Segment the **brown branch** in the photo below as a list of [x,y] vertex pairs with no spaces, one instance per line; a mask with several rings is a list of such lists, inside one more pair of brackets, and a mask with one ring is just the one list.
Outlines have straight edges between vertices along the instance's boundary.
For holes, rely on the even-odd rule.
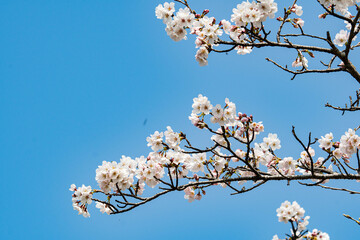
[[[238,190],[241,194],[252,190],[264,184],[269,181],[282,181],[305,180],[311,180],[316,179],[322,181],[333,179],[352,180],[360,180],[360,176],[352,174],[347,175],[337,174],[329,174],[325,175],[321,174],[315,174],[313,175],[297,175],[287,176],[285,179],[283,176],[275,175],[266,176],[262,175],[261,176],[241,177],[222,179],[213,179],[205,181],[201,181],[185,184],[176,188],[171,189],[167,189],[150,197],[145,198],[141,201],[137,203],[118,202],[127,204],[127,208],[120,210],[108,203],[100,200],[93,200],[98,201],[113,207],[115,209],[111,214],[123,213],[131,210],[155,199],[167,193],[175,191],[181,191],[189,187],[194,187],[198,188],[207,187],[221,183],[228,183],[242,181],[262,181],[254,186],[248,189]],[[112,194],[110,193],[106,195],[115,196],[119,196],[119,194]],[[235,193],[231,195],[238,194]]]
[[343,191],[347,192],[351,194],[360,194],[360,192],[355,191],[343,188],[339,188],[331,187],[323,185],[316,185],[314,186],[318,186],[322,188],[327,189],[339,191]]
[[247,47],[263,48],[264,47],[277,47],[293,49],[306,50],[314,51],[318,52],[322,52],[326,53],[333,54],[333,53],[332,49],[325,48],[321,47],[312,46],[295,44],[292,45],[284,43],[279,43],[270,41],[257,43],[240,43],[233,41],[231,41],[233,42],[220,40],[216,42],[219,44]]
[[328,14],[336,18],[341,19],[350,23],[353,21],[351,19],[338,14],[334,12],[334,8],[332,7],[331,6],[331,10],[330,10],[322,4],[321,4],[319,0],[317,0],[317,1]]
[[235,195],[243,193],[248,192],[256,188],[257,188],[266,183],[266,181],[263,181],[259,183],[252,187],[247,189],[243,188],[242,190],[236,190],[236,192],[231,194],[231,195]]
[[[282,21],[277,32],[277,34],[276,38],[278,43],[280,43],[280,37],[282,29],[284,25],[285,24],[288,17],[291,13],[290,9],[284,9],[284,16]],[[296,4],[297,0],[295,0],[291,6],[290,8]]]
[[268,61],[274,64],[274,65],[287,72],[294,74],[294,76],[290,79],[292,80],[298,75],[309,73],[328,73],[344,71],[345,70],[341,68],[327,69],[323,69],[301,70],[294,71],[289,69],[286,67],[282,66],[276,62],[268,58],[264,58]]
[[348,215],[344,214],[343,215],[343,216],[355,222],[359,225],[360,225],[360,217],[359,220],[357,220]]
[[342,111],[342,115],[344,115],[347,111],[351,112],[360,110],[360,89],[356,91],[356,98],[354,102],[351,96],[349,98],[349,107],[346,103],[345,106],[346,107],[337,107],[332,105],[328,103],[325,104],[325,107],[329,107],[336,110]]

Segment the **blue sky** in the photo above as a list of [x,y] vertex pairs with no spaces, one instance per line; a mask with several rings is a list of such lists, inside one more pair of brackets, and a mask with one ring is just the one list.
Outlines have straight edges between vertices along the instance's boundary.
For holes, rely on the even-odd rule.
[[[91,219],[86,219],[76,214],[71,205],[71,193],[67,190],[72,183],[96,186],[95,170],[102,160],[118,161],[122,155],[135,157],[149,153],[145,138],[157,130],[164,131],[169,124],[176,131],[183,131],[196,143],[203,146],[206,135],[193,127],[187,118],[191,111],[192,98],[201,93],[209,97],[212,103],[223,103],[226,97],[236,103],[239,111],[254,115],[257,121],[263,121],[266,133],[277,133],[282,141],[280,155],[297,157],[301,150],[291,135],[291,126],[295,125],[302,138],[310,131],[318,137],[332,131],[337,139],[349,128],[359,125],[360,113],[342,114],[323,107],[327,101],[341,105],[360,86],[346,74],[316,75],[301,76],[290,82],[290,75],[275,68],[263,59],[269,57],[290,65],[296,56],[295,52],[272,49],[255,50],[248,56],[210,54],[209,66],[200,68],[195,61],[194,37],[189,36],[189,40],[176,43],[167,37],[162,22],[155,17],[154,10],[160,1],[101,1],[97,0],[77,1],[39,1],[0,1],[0,122],[2,127],[0,136],[1,178],[1,198],[0,233],[3,239],[98,239],[102,238],[127,239],[182,239],[186,238],[215,239],[223,238],[246,239],[270,239],[276,233],[282,236],[290,227],[278,222],[275,211],[284,200],[297,200],[311,217],[309,228],[317,228],[329,233],[332,239],[352,239],[359,231],[356,225],[342,217],[342,212],[360,217],[357,196],[298,186],[294,181],[289,188],[283,183],[271,183],[261,189],[236,197],[230,197],[227,189],[214,188],[199,202],[189,203],[183,199],[183,193],[174,193],[125,214],[112,216],[101,215],[94,206],[90,207]],[[213,0],[192,1],[195,10],[212,9],[210,13],[220,19],[229,17],[237,1],[220,2]],[[322,11],[307,1],[301,1],[304,8],[305,29],[324,34],[323,25],[316,17]],[[342,22],[329,21],[333,36],[345,26]],[[358,184],[354,183],[348,186],[358,190]]]

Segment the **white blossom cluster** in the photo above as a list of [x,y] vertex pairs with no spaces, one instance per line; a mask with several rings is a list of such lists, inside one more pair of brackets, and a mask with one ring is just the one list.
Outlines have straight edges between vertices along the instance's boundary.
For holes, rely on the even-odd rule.
[[[261,123],[251,122],[251,124],[245,125],[251,119],[246,114],[236,113],[236,105],[227,99],[225,101],[226,105],[223,109],[219,104],[213,107],[207,97],[200,95],[193,99],[193,111],[189,118],[195,126],[201,128],[205,125],[203,117],[207,115],[211,115],[210,119],[212,123],[216,123],[227,128],[233,127],[234,131],[234,137],[242,141],[246,142],[246,137],[244,137],[246,126],[253,130],[248,133],[255,133],[254,137],[265,129]],[[298,172],[302,174],[310,174],[311,164],[311,160],[315,155],[315,151],[311,146],[306,151],[302,151],[298,160],[291,157],[278,158],[272,152],[281,148],[280,141],[277,135],[271,133],[264,137],[262,143],[255,143],[254,151],[249,154],[249,158],[255,158],[257,162],[255,166],[257,167],[261,164],[267,167],[267,172],[273,175],[294,175]],[[335,148],[333,155],[338,158],[349,158],[345,149],[351,149],[352,153],[358,148],[352,147],[358,144],[359,138],[352,129],[350,129],[342,138],[341,143],[336,144],[341,147]],[[219,128],[216,134],[210,138],[223,147],[227,147],[227,142],[223,137],[222,128]],[[324,157],[319,157],[312,163],[315,168],[327,169],[332,173],[333,169],[331,164],[326,168],[324,165]],[[319,140],[320,148],[328,149],[333,136],[331,133]],[[246,153],[242,149],[237,149],[236,154],[241,158],[245,158]],[[240,176],[251,176],[254,174],[249,171],[239,171]],[[240,158],[232,158],[233,162],[238,162]],[[223,163],[218,166],[225,166]]]
[[[187,29],[190,29],[190,33],[197,36],[195,42],[196,48],[199,48],[195,56],[200,66],[204,66],[208,64],[208,56],[213,46],[217,46],[217,42],[224,32],[229,35],[230,39],[240,44],[234,47],[239,55],[243,55],[251,53],[252,49],[251,45],[247,46],[251,41],[246,29],[257,31],[261,30],[265,21],[269,18],[274,18],[275,14],[278,10],[277,3],[272,0],[262,0],[260,1],[245,1],[239,4],[233,10],[230,22],[224,19],[217,25],[215,17],[208,17],[209,10],[204,10],[202,14],[195,14],[187,7],[176,12],[174,2],[170,3],[166,2],[157,6],[155,12],[158,19],[162,19],[166,26],[166,33],[175,41],[179,41],[186,38],[187,33]],[[295,67],[303,67],[307,68],[308,64],[308,60],[303,56],[298,56],[291,66]],[[288,9],[289,13],[294,13],[299,16],[303,15],[303,10],[301,6],[294,4]],[[304,26],[304,20],[300,18],[291,18],[287,20],[296,28]],[[335,39],[343,39],[343,34],[338,35]],[[277,20],[281,21],[283,20],[280,16]],[[235,24],[233,26],[231,22]]]
[[[184,198],[188,200],[188,202],[193,202],[195,200],[201,200],[202,196],[200,192],[200,191],[196,194],[195,195],[195,191],[193,187],[188,187],[184,190],[185,194]],[[205,191],[203,191],[202,192],[205,196]]]
[[333,134],[331,133],[329,133],[324,136],[326,137],[322,136],[318,141],[319,143],[319,147],[325,149],[325,150],[329,150],[332,146],[333,144],[332,142],[333,138]]
[[178,12],[174,16],[175,10],[174,3],[172,2],[170,3],[166,2],[162,5],[158,5],[155,10],[156,17],[163,20],[166,25],[165,29],[170,38],[175,41],[179,41],[185,39],[187,34],[186,29],[187,28],[191,27],[193,23],[195,18],[194,14],[192,14],[188,8],[180,8]]
[[[315,229],[313,231],[306,234],[302,231],[305,231],[309,222],[310,217],[308,216],[304,217],[305,211],[295,200],[292,204],[288,201],[284,201],[281,205],[276,211],[279,222],[283,222],[285,223],[292,222],[296,230],[296,235],[301,237],[297,239],[310,240],[331,240],[328,234]],[[281,240],[278,235],[274,235],[272,240]],[[293,230],[290,231],[294,234]]]
[[267,172],[273,175],[295,175],[295,171],[299,171],[298,165],[298,161],[293,159],[292,157],[285,157],[281,159],[274,156],[273,153],[276,150],[281,148],[280,141],[276,134],[269,133],[267,137],[263,138],[263,142],[259,144],[255,142],[254,152],[255,156],[259,163],[267,167]]
[[151,147],[153,151],[158,151],[162,149],[163,147],[162,140],[163,142],[163,133],[159,133],[158,131],[155,131],[154,134],[150,135],[151,136],[146,138],[148,139],[146,139],[148,143],[148,144],[146,145]]
[[245,2],[245,1],[237,5],[237,7],[233,9],[233,13],[231,16],[231,21],[235,23],[239,27],[244,27],[248,24],[252,24],[256,27],[261,27],[262,23],[268,18],[274,18],[277,11],[278,10],[277,5],[273,0],[260,0],[262,1]]
[[[357,3],[360,2],[360,0],[320,0],[319,2],[324,5],[327,6],[333,6],[335,10],[339,12],[343,15],[348,18],[352,18],[353,16],[352,15],[349,11],[349,7],[353,6]],[[335,39],[333,41],[334,44],[340,46],[338,47],[343,47],[348,41],[351,33],[345,30],[340,30],[340,32],[335,35]],[[348,21],[344,21],[346,25],[346,28],[350,31],[352,27],[352,26]],[[320,17],[318,18],[325,18],[327,14],[322,14],[318,16]],[[357,31],[359,27],[359,24],[356,24],[355,30]],[[352,36],[352,41],[356,40],[357,36]]]
[[360,138],[356,133],[354,129],[348,129],[343,136],[341,136],[340,142],[333,142],[333,134],[331,133],[326,134],[325,137],[321,137],[321,139],[319,139],[319,143],[320,143],[319,147],[325,150],[331,150],[332,146],[334,149],[332,152],[333,156],[337,158],[338,159],[345,158],[343,159],[348,159],[359,150],[360,150]]
[[319,0],[319,2],[325,6],[334,6],[335,10],[339,12],[345,16],[348,17],[352,16],[348,10],[349,7],[353,6],[358,2],[360,2],[359,0]]
[[[292,203],[288,202],[290,201],[286,201],[281,204],[281,206],[276,211],[279,222],[282,222],[287,223],[290,221],[298,222],[299,221],[304,217],[305,211],[303,208],[301,208],[299,204],[295,201]],[[307,225],[303,226],[306,227],[306,226]]]
[[[300,238],[297,239],[304,240],[330,240],[330,238],[328,234],[319,230],[315,229],[312,230],[314,231],[309,232]],[[272,239],[273,240],[282,240],[277,236],[279,235],[274,235]],[[288,238],[286,239],[288,240]]]
[[[156,17],[163,20],[166,25],[165,29],[168,35],[175,41],[186,39],[188,28],[191,34],[196,35],[195,45],[198,50],[195,57],[201,67],[208,65],[208,57],[213,48],[219,42],[219,38],[224,32],[229,35],[230,39],[238,43],[234,48],[239,55],[244,55],[252,52],[252,47],[250,43],[254,41],[253,37],[249,36],[249,30],[254,34],[260,34],[260,30],[263,29],[263,23],[269,18],[274,18],[275,14],[278,10],[277,3],[272,0],[260,0],[258,1],[244,1],[238,5],[233,9],[233,13],[230,18],[231,22],[224,19],[217,24],[215,17],[208,17],[209,10],[204,10],[202,14],[196,14],[187,7],[181,8],[176,12],[175,9],[175,4],[166,2],[157,6],[155,10]],[[328,8],[332,7],[346,17],[351,18],[353,17],[349,11],[349,7],[354,6],[359,0],[320,0],[319,2]],[[341,30],[335,37],[333,41],[336,45],[342,47],[349,41],[350,33],[346,30]],[[300,52],[299,55],[292,64],[292,67],[308,68],[308,61]],[[294,28],[304,27],[304,20],[300,18],[296,17],[294,18],[289,18],[285,21],[290,22]],[[294,13],[298,16],[302,16],[303,12],[302,6],[294,4],[287,9],[287,13]],[[351,30],[352,26],[349,22],[345,21],[347,30]],[[320,14],[318,18],[325,18],[329,13]],[[284,21],[283,17],[278,17],[277,20]],[[356,40],[356,36],[351,36],[352,40]],[[355,30],[359,28],[358,23]],[[312,53],[308,53],[313,57]]]
[[353,129],[348,129],[348,131],[342,136],[340,140],[338,156],[340,156],[342,153],[342,156],[346,158],[350,158],[352,154],[355,154],[360,148],[360,138]]
[[98,208],[99,209],[101,213],[105,213],[109,215],[110,215],[112,211],[111,210],[108,206],[107,204],[99,202],[96,203],[96,208]]
[[296,4],[294,4],[291,8],[290,10],[297,15],[300,16],[304,13],[303,12],[302,6],[300,6]]
[[185,161],[185,168],[195,173],[200,172],[198,171],[204,172],[204,164],[206,160],[207,160],[206,153],[201,153],[197,154],[192,154],[192,158],[191,159],[187,159],[187,161]]
[[69,190],[73,192],[72,199],[73,206],[74,210],[79,211],[77,212],[85,217],[90,217],[90,215],[87,209],[87,205],[92,203],[92,190],[91,186],[87,186],[83,185],[81,187],[77,188],[75,184],[72,184]]
[[223,34],[223,30],[221,30],[218,24],[215,24],[216,20],[214,17],[203,16],[203,17],[196,20],[191,27],[191,34],[193,34],[197,35],[197,38],[195,42],[196,46],[197,47],[201,47],[201,46],[209,44],[210,45],[214,45],[216,40],[218,40],[218,37],[222,35]]
[[221,126],[234,124],[236,119],[236,108],[235,104],[231,102],[226,98],[225,100],[226,106],[225,108],[224,108],[220,106],[222,105],[218,104],[212,109],[211,114],[212,112],[211,122],[213,123],[217,123]]
[[153,188],[159,183],[157,179],[161,179],[164,175],[164,170],[162,165],[163,159],[159,154],[158,154],[152,153],[154,154],[149,155],[148,160],[143,157],[137,159],[138,161],[138,168],[136,171],[136,177],[138,178],[141,185],[141,190],[143,190],[144,189],[145,183],[152,188]]
[[[233,9],[233,14],[231,17],[231,21],[237,25],[232,26],[230,22],[225,20],[220,21],[220,24],[216,24],[216,18],[205,16],[210,12],[205,9],[201,15],[192,13],[189,8],[180,8],[178,12],[175,13],[175,6],[173,2],[170,3],[166,2],[157,6],[155,10],[155,14],[158,19],[162,19],[166,26],[165,30],[172,40],[177,41],[186,39],[187,29],[190,29],[190,33],[197,35],[195,42],[196,47],[199,48],[194,58],[199,62],[200,67],[208,64],[207,59],[211,48],[223,34],[223,29],[230,37],[230,38],[240,43],[246,43],[246,35],[243,28],[249,24],[251,24],[255,27],[261,27],[263,21],[264,21],[268,18],[274,18],[274,15],[277,10],[277,4],[272,0],[261,0],[263,1],[251,2],[253,3],[244,2]],[[236,49],[239,54],[243,55],[251,52],[251,47],[247,47],[237,46]],[[300,7],[297,12],[301,11]]]
[[115,162],[116,161],[111,162],[103,161],[101,166],[96,169],[96,176],[95,178],[98,184],[102,191],[108,194],[111,190],[115,191],[128,189],[134,181],[134,174],[137,166],[137,162],[128,157],[123,156],[119,163]]
[[292,64],[292,67],[296,67],[307,68],[308,66],[308,60],[302,55],[300,56],[298,56]]
[[219,38],[223,33],[223,32],[220,28],[220,27],[216,22],[215,18],[211,17],[203,16],[203,17],[196,20],[191,28],[191,33],[197,35],[197,37],[195,41],[196,47],[199,48],[195,56],[195,58],[199,63],[200,66],[204,66],[208,64],[207,58],[209,53],[208,48],[209,44],[210,46],[214,45]]
[[349,38],[349,34],[350,34],[348,31],[344,30],[340,30],[340,32],[336,34],[334,41],[333,39],[334,44],[335,44],[341,47],[347,42]]
[[207,97],[202,95],[203,94],[199,94],[198,97],[193,99],[193,103],[192,105],[193,111],[192,109],[192,114],[197,114],[204,113],[205,115],[209,114],[213,106],[211,104]]
[[[333,43],[341,47],[343,47],[348,41],[350,36],[350,32],[349,32],[345,30],[340,30],[340,32],[336,34],[335,39],[334,38]],[[347,27],[350,31],[351,27],[351,24],[348,24]],[[353,36],[352,39],[353,41],[356,40],[357,36]],[[358,29],[358,24],[357,27]]]
[[301,238],[304,240],[330,240],[330,238],[328,234],[324,232],[319,231],[321,230],[313,229],[313,231],[309,232],[304,236]]

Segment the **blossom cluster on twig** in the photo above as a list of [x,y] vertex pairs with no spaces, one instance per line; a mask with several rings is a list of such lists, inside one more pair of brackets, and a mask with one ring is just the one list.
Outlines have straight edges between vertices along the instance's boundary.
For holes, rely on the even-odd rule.
[[[291,225],[291,234],[287,234],[286,240],[295,240],[299,239],[306,240],[331,240],[328,234],[319,230],[313,229],[310,233],[307,229],[309,222],[310,216],[305,216],[305,211],[295,200],[292,204],[288,201],[284,201],[281,205],[277,210],[277,215],[279,219],[279,222],[290,223]],[[281,240],[278,235],[274,235],[272,240]]]
[[[353,194],[357,192],[346,189],[337,189],[323,185],[333,179],[359,180],[360,158],[359,159],[360,138],[356,133],[357,128],[346,131],[339,141],[335,141],[332,133],[327,134],[319,139],[313,139],[309,133],[308,143],[303,141],[297,136],[294,127],[292,133],[303,149],[298,158],[278,156],[275,152],[281,148],[281,142],[276,133],[270,133],[261,140],[258,136],[264,131],[264,123],[255,121],[253,116],[237,111],[235,103],[225,98],[225,105],[217,104],[213,106],[208,98],[201,95],[193,99],[192,112],[189,118],[194,126],[210,133],[213,145],[204,149],[195,147],[184,132],[175,132],[169,125],[164,133],[156,131],[147,138],[148,146],[153,150],[146,156],[142,156],[134,159],[124,156],[118,161],[105,161],[97,168],[95,178],[100,188],[98,190],[83,186],[78,188],[72,184],[74,209],[85,216],[90,216],[87,207],[92,201],[98,202],[97,207],[103,212],[114,214],[128,211],[155,199],[164,194],[174,191],[184,191],[184,198],[190,202],[201,199],[206,193],[205,189],[215,185],[232,188],[234,195],[250,191],[261,186],[269,181],[311,180],[316,183],[301,183],[308,186],[316,186],[349,192]],[[162,191],[150,197],[142,197],[146,187],[154,188],[158,186]],[[318,141],[323,156],[316,157],[314,146]],[[107,196],[107,200],[100,200],[93,197],[97,192]],[[240,186],[248,182],[253,182],[253,186],[239,188],[233,184],[237,182]],[[112,197],[121,198],[116,200],[114,205],[112,201]],[[353,156],[356,161],[349,161]]]

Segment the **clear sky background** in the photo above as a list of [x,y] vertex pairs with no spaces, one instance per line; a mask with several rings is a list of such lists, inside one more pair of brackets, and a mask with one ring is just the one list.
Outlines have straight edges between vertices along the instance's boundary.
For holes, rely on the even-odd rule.
[[[359,86],[350,76],[343,74],[301,76],[290,82],[291,75],[281,71],[263,59],[269,57],[290,65],[296,56],[296,52],[273,49],[254,50],[249,56],[239,56],[234,52],[228,55],[209,54],[209,66],[200,68],[194,58],[195,50],[193,36],[189,36],[189,40],[175,43],[166,35],[162,21],[156,19],[154,9],[161,1],[139,0],[135,1],[65,0],[61,1],[45,0],[22,1],[18,0],[0,0],[0,160],[1,194],[0,239],[264,239],[271,239],[274,234],[288,233],[290,226],[278,222],[275,211],[284,200],[297,201],[311,217],[309,228],[317,228],[329,233],[332,239],[354,239],[358,236],[360,228],[342,216],[343,212],[360,218],[359,197],[344,193],[300,186],[294,181],[289,188],[285,183],[270,183],[258,190],[240,196],[230,197],[229,190],[214,186],[200,202],[189,203],[183,199],[183,193],[173,193],[127,213],[113,216],[101,215],[93,204],[90,208],[90,220],[77,215],[71,205],[71,193],[67,190],[72,183],[96,186],[95,170],[102,160],[118,161],[122,155],[134,157],[147,154],[150,150],[146,145],[146,137],[157,130],[164,131],[169,124],[176,131],[183,131],[196,143],[202,146],[209,142],[207,135],[192,126],[188,118],[191,111],[192,98],[201,93],[209,97],[212,103],[223,103],[226,97],[237,104],[238,111],[254,115],[256,121],[264,121],[265,132],[260,138],[270,133],[277,133],[282,141],[279,155],[298,157],[301,149],[290,134],[292,124],[303,138],[310,131],[319,137],[331,131],[337,139],[348,129],[359,125],[360,113],[341,114],[323,106],[328,101],[336,105],[343,105]],[[304,8],[305,30],[325,36],[325,28],[330,26],[333,37],[345,25],[341,22],[331,21],[326,27],[316,18],[322,11],[311,1],[299,1]],[[196,10],[211,9],[210,15],[228,20],[238,1],[190,0]],[[359,182],[347,185],[358,191]]]

